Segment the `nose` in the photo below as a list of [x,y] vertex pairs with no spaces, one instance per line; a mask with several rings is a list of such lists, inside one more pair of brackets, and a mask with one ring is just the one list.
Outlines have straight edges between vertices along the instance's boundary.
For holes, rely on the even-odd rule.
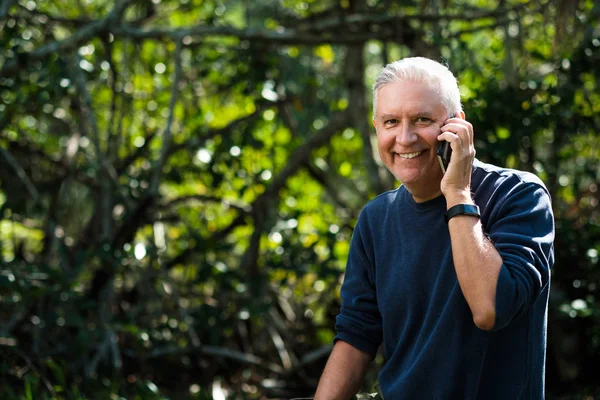
[[401,123],[397,128],[395,134],[395,139],[398,144],[402,146],[406,146],[407,147],[415,143],[418,139],[418,137],[414,131],[412,125],[408,123]]

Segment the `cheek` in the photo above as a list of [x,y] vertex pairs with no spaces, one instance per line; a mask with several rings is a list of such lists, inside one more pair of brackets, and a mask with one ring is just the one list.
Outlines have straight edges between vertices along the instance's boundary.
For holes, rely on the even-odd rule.
[[377,140],[377,144],[378,150],[379,155],[382,160],[388,158],[390,155],[390,142],[388,138],[379,136]]
[[423,135],[424,139],[433,145],[436,145],[440,142],[436,139],[441,133],[440,129],[435,128],[427,132]]
[[385,148],[390,148],[388,147],[394,143],[395,137],[392,133],[384,131],[378,131],[377,136],[378,146],[380,149]]

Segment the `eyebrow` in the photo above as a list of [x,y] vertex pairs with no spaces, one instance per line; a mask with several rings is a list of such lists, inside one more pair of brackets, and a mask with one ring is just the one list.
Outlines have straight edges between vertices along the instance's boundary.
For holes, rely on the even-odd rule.
[[[431,112],[425,111],[421,111],[413,113],[412,114],[411,112],[412,116],[417,116],[431,118],[433,119],[433,115]],[[378,119],[383,120],[391,118],[397,119],[398,118],[396,114],[392,114],[386,113],[387,114],[382,114]]]

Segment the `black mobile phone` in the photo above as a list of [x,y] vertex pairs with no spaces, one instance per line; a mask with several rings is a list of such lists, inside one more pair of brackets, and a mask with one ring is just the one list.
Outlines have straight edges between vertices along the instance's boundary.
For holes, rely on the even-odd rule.
[[[452,150],[449,142],[443,140],[438,146],[437,151],[437,156],[443,173],[444,175],[449,164],[452,152]],[[451,114],[448,118],[454,118],[456,114]]]

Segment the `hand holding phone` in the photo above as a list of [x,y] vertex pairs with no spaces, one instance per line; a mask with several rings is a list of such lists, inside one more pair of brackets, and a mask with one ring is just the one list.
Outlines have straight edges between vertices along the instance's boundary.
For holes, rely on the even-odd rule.
[[[449,164],[452,152],[452,149],[449,141],[441,141],[437,148],[437,156],[443,173],[444,175]],[[457,115],[451,114],[448,118],[453,118]]]

